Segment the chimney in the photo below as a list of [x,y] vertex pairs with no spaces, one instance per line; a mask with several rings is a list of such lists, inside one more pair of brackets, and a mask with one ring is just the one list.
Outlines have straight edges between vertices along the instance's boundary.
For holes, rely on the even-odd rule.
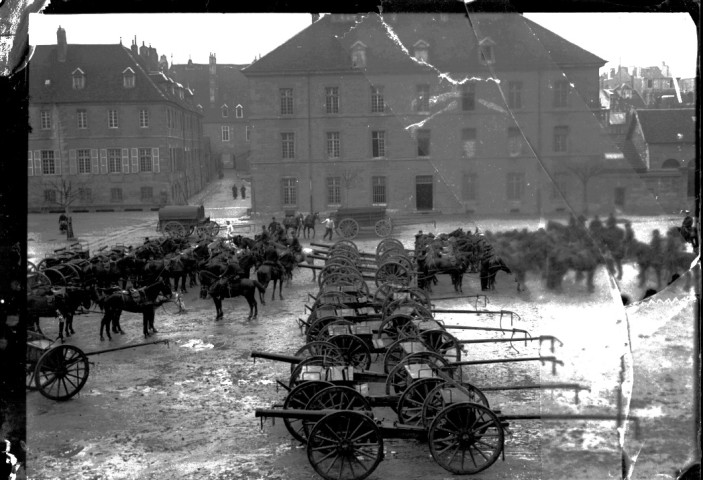
[[168,61],[166,56],[162,54],[159,61],[159,70],[163,72],[167,72],[169,67],[168,66]]
[[66,61],[67,49],[66,31],[60,25],[57,30],[57,60],[62,63]]
[[148,63],[149,67],[149,71],[158,71],[159,69],[159,59],[158,55],[157,50],[150,45],[148,48],[149,55],[149,59]]
[[148,47],[146,47],[144,41],[142,45],[139,49],[139,54],[142,59],[142,60],[146,62],[148,58]]
[[209,60],[209,71],[210,75],[215,75],[216,73],[216,57],[214,53],[210,53]]
[[131,49],[132,54],[135,58],[135,60],[137,59],[138,55],[138,49],[136,41],[136,35],[132,42]]
[[320,17],[320,14],[318,13],[313,13],[311,14],[312,18],[312,23],[314,23],[318,21]]

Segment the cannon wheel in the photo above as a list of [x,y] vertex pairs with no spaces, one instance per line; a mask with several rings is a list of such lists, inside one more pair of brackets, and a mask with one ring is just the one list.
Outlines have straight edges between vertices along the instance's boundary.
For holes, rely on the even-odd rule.
[[358,248],[356,244],[351,240],[344,238],[346,239],[341,239],[334,243],[331,248],[330,250],[334,249],[336,247],[346,248],[350,248],[357,252],[358,254]]
[[334,345],[342,352],[342,356],[345,364],[354,366],[364,370],[369,370],[371,363],[371,355],[368,347],[365,342],[355,335],[334,335],[327,340]]
[[349,322],[341,317],[333,315],[326,315],[312,320],[308,328],[305,333],[307,342],[320,341],[327,341],[327,336],[322,333],[328,325],[334,322]]
[[389,261],[382,264],[375,273],[375,282],[377,287],[385,283],[396,285],[408,286],[411,281],[411,277],[410,270],[398,262]]
[[408,353],[403,346],[403,343],[408,342],[420,342],[419,337],[413,336],[405,336],[395,341],[387,347],[383,360],[384,372],[389,374],[393,369],[402,359],[408,355]]
[[[424,427],[428,429],[437,416],[447,405],[443,393],[445,389],[453,388],[447,384],[440,384],[427,394],[422,409],[422,422]],[[462,383],[461,385],[466,390],[462,393],[468,394],[468,399],[473,403],[481,405],[490,409],[489,401],[483,392],[469,383]]]
[[[307,343],[296,352],[293,356],[307,358],[317,356],[327,357],[336,360],[342,360],[342,352],[337,347],[337,346],[329,342],[323,341],[314,341]],[[291,371],[296,367],[293,363],[291,366]]]
[[424,344],[432,351],[450,359],[452,361],[460,361],[462,349],[461,345],[455,337],[445,330],[441,329],[420,330],[419,336]]
[[33,262],[29,261],[27,261],[27,269],[28,273],[36,272],[37,271],[37,267],[36,266]]
[[437,386],[445,383],[445,380],[438,378],[424,378],[415,381],[404,391],[399,400],[396,408],[399,423],[407,425],[422,426],[422,415],[424,402],[430,392]]
[[27,286],[28,290],[30,290],[44,286],[51,286],[52,284],[51,280],[44,273],[37,271],[38,272],[29,273],[27,279]]
[[481,405],[465,402],[451,405],[441,411],[432,423],[429,430],[428,439],[432,456],[439,465],[446,470],[455,474],[475,474],[491,466],[499,457],[503,449],[504,441],[504,435],[500,420],[490,409]]
[[412,323],[412,316],[400,313],[399,313],[386,317],[381,323],[377,332],[377,338],[381,339],[385,336],[389,338],[398,339],[401,332],[407,324]]
[[61,345],[50,349],[41,356],[37,363],[35,371],[35,385],[42,395],[52,400],[61,401],[67,400],[79,392],[87,380],[89,373],[89,365],[87,357],[79,348],[71,345]]
[[182,223],[175,221],[170,221],[164,225],[162,230],[165,235],[169,237],[174,237],[176,238],[185,237],[187,232],[185,227]]
[[[407,371],[405,367],[409,365],[418,365],[416,364],[426,365],[431,368],[446,367],[450,363],[442,356],[433,352],[421,352],[411,354],[403,358],[393,369],[388,375],[386,382],[386,395],[392,395],[402,393],[410,384]],[[450,376],[450,371],[445,369],[446,374]]]
[[327,367],[332,366],[340,366],[344,364],[342,362],[328,357],[314,356],[306,359],[299,363],[291,374],[290,378],[289,385],[292,388],[296,386],[300,383],[307,380],[299,378],[307,366],[323,366]]
[[377,467],[383,458],[383,440],[378,427],[373,420],[363,413],[341,411],[327,415],[317,422],[310,433],[307,448],[307,453],[309,461],[317,473],[327,480],[351,479],[356,480],[362,480],[370,475]]
[[367,399],[359,392],[353,388],[344,386],[335,385],[319,391],[314,395],[306,405],[305,410],[312,410],[334,409],[339,410],[356,410],[360,411],[371,412],[372,408]]
[[385,218],[380,220],[375,223],[375,232],[377,236],[383,238],[387,237],[392,234],[393,227],[392,222],[390,218]]
[[[283,405],[283,409],[304,409],[308,402],[320,391],[334,385],[325,381],[306,381],[293,388],[288,394]],[[302,419],[284,417],[284,423],[287,429],[294,438],[304,443],[307,441],[306,433],[306,429]]]
[[204,230],[211,236],[213,237],[217,236],[220,230],[220,226],[217,222],[210,220],[203,226]]
[[357,221],[352,218],[343,218],[340,222],[338,227],[344,239],[352,239],[356,237],[359,231],[359,225]]

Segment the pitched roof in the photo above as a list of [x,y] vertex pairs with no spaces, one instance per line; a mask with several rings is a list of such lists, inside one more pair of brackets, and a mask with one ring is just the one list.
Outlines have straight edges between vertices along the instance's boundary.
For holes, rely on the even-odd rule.
[[518,14],[471,14],[469,20],[462,14],[445,15],[411,13],[384,15],[370,14],[357,17],[357,21],[339,21],[339,16],[326,15],[244,70],[244,74],[262,74],[292,72],[359,71],[351,67],[351,46],[360,39],[367,47],[367,71],[374,72],[384,71],[399,72],[428,68],[409,58],[404,49],[412,56],[415,44],[421,39],[430,45],[428,63],[444,71],[486,71],[486,67],[479,62],[478,41],[491,38],[496,70],[519,70],[556,65],[561,66],[581,65],[602,66],[605,61]]
[[225,104],[229,107],[229,118],[235,119],[235,106],[240,105],[244,108],[245,117],[248,110],[248,80],[240,71],[247,65],[221,64],[216,64],[216,95],[215,102],[211,104],[209,92],[210,85],[209,64],[199,64],[189,63],[185,64],[172,65],[170,72],[179,82],[191,88],[194,93],[194,102],[203,106],[204,122],[222,122],[222,116],[220,108]]
[[695,110],[691,108],[685,109],[643,109],[636,112],[637,118],[640,125],[646,142],[650,144],[659,143],[695,143]]
[[[64,63],[57,60],[57,45],[39,45],[35,48],[29,64],[30,79],[29,94],[31,103],[76,103],[149,102],[170,101],[192,110],[196,108],[185,100],[180,100],[178,92],[172,94],[169,88],[160,88],[156,85],[177,85],[163,74],[148,73],[133,56],[130,50],[120,44],[68,44]],[[79,68],[85,75],[85,87],[79,90],[73,88],[73,72]],[[123,88],[123,72],[128,68],[135,72],[135,84],[133,88]]]

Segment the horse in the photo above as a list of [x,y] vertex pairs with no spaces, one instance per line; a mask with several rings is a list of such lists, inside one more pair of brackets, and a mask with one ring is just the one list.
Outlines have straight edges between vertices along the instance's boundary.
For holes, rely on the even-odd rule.
[[501,257],[496,255],[491,255],[490,257],[484,258],[481,262],[480,278],[482,291],[485,290],[495,290],[495,280],[498,272],[503,271],[508,274],[512,275],[512,272]]
[[[256,318],[258,314],[258,307],[255,294],[257,289],[262,296],[265,292],[265,288],[261,283],[254,279],[222,279],[218,281],[216,277],[208,272],[200,272],[201,285],[208,282],[212,282],[204,291],[201,286],[201,298],[205,298],[210,295],[216,307],[216,321],[223,317],[222,302],[223,298],[233,298],[237,296],[244,296],[248,303],[250,310],[248,320]],[[262,300],[262,306],[265,301]]]
[[279,299],[283,301],[282,292],[282,287],[285,274],[285,269],[282,269],[278,263],[270,260],[266,260],[258,268],[256,273],[257,275],[257,279],[263,286],[263,291],[260,291],[260,298],[263,305],[264,303],[264,297],[265,291],[268,286],[269,282],[273,281],[273,287],[271,300],[275,300],[275,294],[276,286],[278,283],[279,295]]
[[315,239],[315,226],[319,221],[319,212],[316,212],[309,214],[304,218],[303,223],[303,232],[304,238],[308,238],[309,232],[312,229],[312,238]]
[[64,331],[67,338],[76,333],[73,327],[73,316],[79,307],[86,309],[90,308],[93,299],[91,295],[92,289],[70,286],[56,288],[52,287],[43,291],[35,290],[27,294],[27,310],[28,326],[38,333],[42,334],[39,322],[39,317],[57,317],[57,312],[60,313],[59,320],[58,335],[63,341]]
[[172,293],[169,282],[162,276],[154,283],[131,292],[121,291],[112,293],[100,302],[105,312],[101,321],[100,332],[100,339],[104,341],[103,332],[104,328],[109,340],[111,340],[110,331],[110,324],[117,328],[118,333],[124,333],[121,328],[119,322],[122,311],[142,313],[143,317],[143,333],[146,338],[152,333],[158,333],[154,326],[155,308],[165,302],[161,297],[171,298]]

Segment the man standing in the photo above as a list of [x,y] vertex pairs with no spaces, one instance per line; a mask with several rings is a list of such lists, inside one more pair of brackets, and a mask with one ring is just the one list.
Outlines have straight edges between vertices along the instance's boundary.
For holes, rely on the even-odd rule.
[[327,217],[322,223],[325,227],[326,229],[323,238],[324,241],[326,239],[329,234],[329,236],[330,241],[331,241],[333,237],[333,232],[335,225],[334,221],[331,217]]
[[237,200],[238,190],[236,184],[233,184],[232,189],[233,199]]
[[17,459],[10,451],[11,443],[7,440],[3,440],[4,444],[3,461],[0,463],[2,471],[0,475],[0,479],[5,480],[5,479],[12,480],[16,479],[16,474],[19,468]]
[[244,199],[245,199],[246,188],[244,184],[243,184],[240,189],[241,194],[241,198]]

